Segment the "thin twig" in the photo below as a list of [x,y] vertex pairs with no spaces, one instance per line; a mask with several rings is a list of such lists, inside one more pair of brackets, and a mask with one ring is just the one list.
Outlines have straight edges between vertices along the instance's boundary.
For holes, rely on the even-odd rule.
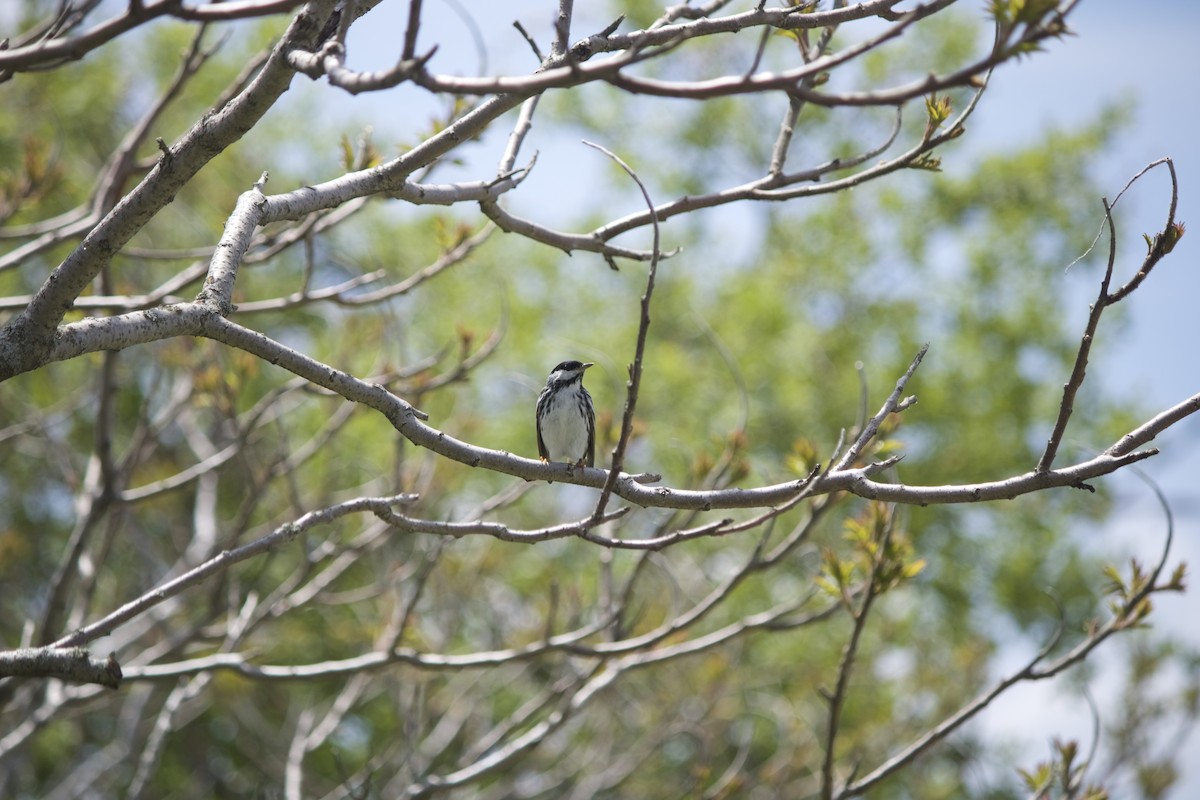
[[834,768],[836,744],[844,705],[848,693],[850,676],[853,670],[860,642],[872,607],[881,592],[878,582],[880,571],[886,562],[887,545],[892,533],[894,519],[890,514],[877,544],[870,574],[866,577],[860,604],[857,609],[852,606],[848,608],[853,622],[850,636],[843,650],[837,673],[837,679],[834,691],[825,697],[829,706],[827,714],[824,751],[821,772],[821,797],[825,800],[832,800],[834,796]]
[[[1088,319],[1070,376],[1064,387],[1057,417],[1045,449],[1037,465],[1037,471],[1042,472],[1049,470],[1055,458],[1074,408],[1074,400],[1086,377],[1086,368],[1101,316],[1108,307],[1121,301],[1139,287],[1156,264],[1173,249],[1175,243],[1183,232],[1182,225],[1175,220],[1178,195],[1178,183],[1173,162],[1169,157],[1150,163],[1130,179],[1110,204],[1106,198],[1102,199],[1104,218],[1109,234],[1109,252],[1104,274],[1101,280],[1097,298],[1091,306]],[[1129,188],[1152,169],[1164,163],[1168,167],[1172,185],[1171,201],[1163,230],[1150,240],[1147,254],[1138,272],[1124,285],[1114,292],[1109,291],[1114,272],[1117,247],[1117,237],[1113,208]],[[1095,241],[1085,254],[1095,246]]]
[[559,0],[558,8],[554,24],[555,36],[551,51],[551,58],[560,57],[567,53],[569,44],[571,23],[573,12],[574,0]]
[[633,421],[643,370],[643,361],[650,323],[650,309],[658,263],[661,251],[659,223],[653,212],[654,204],[644,184],[633,169],[622,159],[602,146],[585,140],[584,144],[599,150],[619,165],[637,185],[650,211],[653,236],[650,261],[647,273],[646,288],[641,300],[641,314],[634,359],[629,368],[629,379],[627,383],[627,394],[619,439],[613,451],[608,475],[593,514],[594,518],[601,518],[621,471],[627,446],[632,433]]
[[401,59],[405,61],[414,60],[416,53],[416,46],[421,22],[422,0],[410,0],[408,18],[405,33]]

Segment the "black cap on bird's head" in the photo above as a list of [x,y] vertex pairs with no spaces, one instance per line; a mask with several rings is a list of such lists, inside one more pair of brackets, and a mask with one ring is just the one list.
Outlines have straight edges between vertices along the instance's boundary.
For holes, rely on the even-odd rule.
[[559,363],[554,367],[549,376],[548,383],[570,382],[580,378],[587,369],[595,364],[591,362],[581,362],[577,360],[568,360]]

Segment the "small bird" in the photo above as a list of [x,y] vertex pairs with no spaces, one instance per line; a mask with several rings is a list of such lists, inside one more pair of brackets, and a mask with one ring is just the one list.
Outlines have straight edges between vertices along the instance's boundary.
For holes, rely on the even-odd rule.
[[589,467],[594,466],[595,418],[592,398],[582,384],[583,374],[594,363],[569,360],[555,366],[539,396],[536,407],[536,422],[538,450],[543,462],[554,461]]

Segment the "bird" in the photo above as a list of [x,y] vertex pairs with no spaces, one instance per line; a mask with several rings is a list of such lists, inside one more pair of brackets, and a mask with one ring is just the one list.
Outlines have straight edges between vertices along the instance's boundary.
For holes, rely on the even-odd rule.
[[538,450],[543,462],[564,462],[577,466],[594,466],[595,420],[592,398],[582,383],[584,373],[594,363],[568,360],[555,365],[536,403],[536,425]]

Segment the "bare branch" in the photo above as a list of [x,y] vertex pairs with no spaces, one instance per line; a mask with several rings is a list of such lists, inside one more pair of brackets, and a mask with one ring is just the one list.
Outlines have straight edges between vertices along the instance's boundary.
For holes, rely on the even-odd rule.
[[900,769],[982,711],[997,698],[1019,683],[1051,678],[1079,663],[1111,636],[1138,623],[1147,611],[1145,600],[1155,592],[1174,591],[1180,588],[1173,583],[1160,584],[1159,579],[1165,566],[1173,537],[1173,523],[1169,507],[1159,489],[1150,484],[1165,511],[1167,525],[1163,551],[1156,567],[1136,590],[1130,594],[1107,622],[1091,630],[1085,638],[1065,653],[1050,661],[1046,660],[1058,643],[1062,626],[1023,667],[1010,676],[999,680],[868,774],[850,782],[836,795],[840,798],[862,795]]
[[118,688],[122,679],[122,671],[113,654],[104,659],[96,659],[83,647],[52,647],[25,648],[9,651],[0,651],[0,677],[52,677],[76,683],[93,683],[114,689]]
[[106,635],[118,626],[169,598],[227,568],[231,565],[247,559],[290,541],[311,528],[328,523],[345,515],[384,508],[391,503],[402,503],[412,499],[404,495],[391,498],[361,498],[306,514],[295,521],[281,526],[268,535],[241,547],[226,551],[134,600],[101,619],[53,643],[55,649],[73,647]]
[[[627,385],[627,395],[619,438],[612,455],[609,473],[592,516],[598,519],[603,516],[607,503],[623,465],[624,456],[633,428],[633,421],[643,369],[643,361],[650,323],[650,306],[660,254],[660,233],[657,218],[652,218],[653,241],[645,291],[641,299],[641,315],[633,360],[629,367],[629,379]],[[653,202],[644,184],[633,169],[623,160],[602,146],[584,141],[587,145],[599,150],[619,165],[637,185],[653,215]]]
[[300,12],[276,47],[272,57],[242,93],[193,127],[171,150],[171,156],[162,158],[141,183],[88,234],[68,258],[62,262],[22,313],[0,330],[0,380],[35,367],[54,346],[55,330],[74,301],[124,244],[194,176],[202,166],[256,123],[277,98],[287,89],[293,74],[284,59],[289,48],[314,36],[328,15],[332,0],[319,0]]
[[[550,480],[600,488],[608,481],[607,471],[596,468],[568,469],[569,465],[548,463],[471,445],[419,421],[426,416],[383,388],[370,385],[223,318],[197,302],[64,326],[55,355],[62,359],[93,349],[114,349],[175,335],[202,335],[259,356],[342,396],[382,412],[401,435],[418,445],[455,461],[531,480]],[[1086,482],[1156,454],[1157,450],[1133,451],[1166,428],[1200,408],[1200,394],[1129,433],[1109,451],[1066,468],[1031,472],[985,483],[941,486],[913,486],[875,481],[871,477],[897,460],[862,467],[833,469],[813,481],[805,479],[751,489],[737,488],[713,491],[644,487],[636,475],[620,474],[612,492],[638,506],[704,510],[728,508],[761,508],[783,504],[801,495],[847,491],[865,498],[908,504],[967,503],[1010,498],[1038,491],[1065,486],[1089,489]],[[83,336],[94,329],[106,338]],[[112,323],[128,320],[121,328]]]
[[[1139,287],[1158,261],[1173,249],[1175,243],[1182,234],[1182,226],[1175,222],[1175,213],[1178,197],[1178,185],[1173,162],[1168,158],[1153,162],[1145,167],[1125,185],[1111,206],[1107,200],[1103,200],[1105,221],[1109,234],[1109,252],[1105,272],[1100,284],[1098,297],[1091,307],[1088,320],[1070,377],[1064,387],[1058,416],[1038,466],[1039,471],[1048,469],[1053,462],[1074,408],[1074,399],[1084,380],[1091,347],[1097,332],[1100,318],[1105,309],[1119,302]],[[1111,209],[1130,186],[1153,168],[1166,163],[1171,176],[1172,196],[1165,226],[1152,242],[1148,239],[1148,252],[1140,269],[1130,280],[1116,292],[1109,291],[1113,275],[1116,256],[1116,228]],[[1134,444],[1120,452],[1127,452],[1140,444]],[[1151,440],[1151,436],[1140,443]]]

